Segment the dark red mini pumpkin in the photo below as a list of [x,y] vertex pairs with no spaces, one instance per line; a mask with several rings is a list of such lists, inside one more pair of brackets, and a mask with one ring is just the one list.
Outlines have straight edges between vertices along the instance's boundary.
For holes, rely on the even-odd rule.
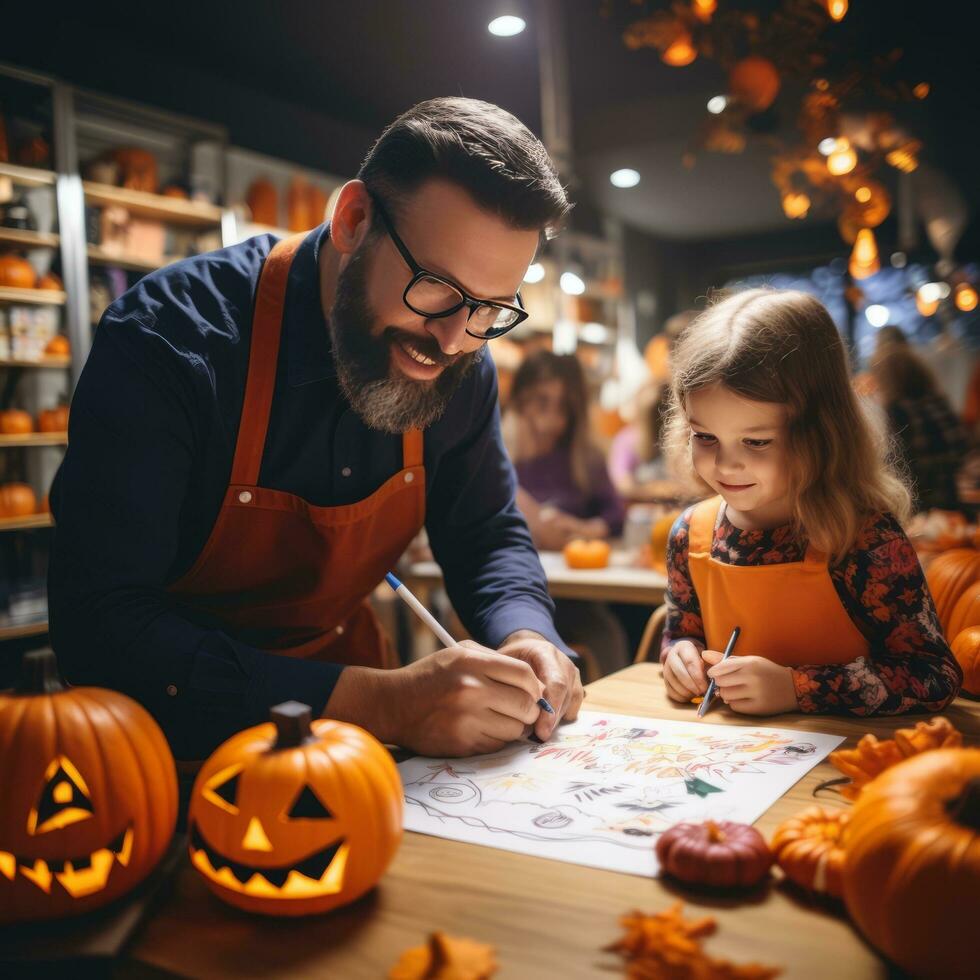
[[668,874],[686,883],[718,887],[751,887],[766,877],[774,859],[765,840],[753,826],[733,822],[709,820],[700,824],[683,823],[676,825],[661,835],[656,846],[656,853],[662,869]]

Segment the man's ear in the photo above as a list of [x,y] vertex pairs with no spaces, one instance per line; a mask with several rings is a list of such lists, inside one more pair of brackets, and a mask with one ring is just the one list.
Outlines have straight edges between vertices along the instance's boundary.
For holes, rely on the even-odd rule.
[[356,179],[344,184],[338,195],[331,219],[330,239],[333,246],[340,254],[352,254],[363,243],[370,231],[373,213],[371,198],[363,182]]

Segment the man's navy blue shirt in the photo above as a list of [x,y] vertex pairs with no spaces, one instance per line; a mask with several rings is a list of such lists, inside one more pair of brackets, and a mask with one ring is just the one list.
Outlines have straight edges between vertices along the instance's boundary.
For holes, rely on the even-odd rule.
[[[100,324],[71,406],[69,446],[50,493],[56,528],[49,572],[50,632],[63,672],[72,683],[115,687],[143,703],[159,721],[179,758],[201,758],[221,740],[241,728],[267,720],[269,706],[296,698],[321,714],[343,667],[270,654],[239,641],[205,616],[184,607],[166,589],[192,566],[211,532],[229,482],[248,369],[252,308],[262,264],[276,239],[263,235],[238,245],[178,262],[144,278],[108,308]],[[467,374],[444,415],[424,433],[427,532],[454,606],[472,635],[494,648],[516,629],[533,629],[559,645],[543,572],[523,519],[514,504],[515,479],[500,436],[496,375],[489,355]],[[370,429],[352,410],[338,387],[319,288],[318,254],[330,231],[326,224],[306,236],[289,272],[276,385],[259,484],[300,496],[316,506],[344,505],[367,497],[402,467],[402,438]]]

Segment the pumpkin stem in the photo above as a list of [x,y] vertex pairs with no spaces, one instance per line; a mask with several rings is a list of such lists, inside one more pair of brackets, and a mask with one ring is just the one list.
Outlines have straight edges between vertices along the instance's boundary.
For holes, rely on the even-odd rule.
[[16,694],[52,694],[65,689],[59,675],[56,656],[50,648],[26,652],[22,657],[19,677],[15,689]]
[[272,707],[270,711],[271,720],[276,724],[277,736],[273,750],[296,747],[304,744],[315,739],[311,726],[312,711],[309,706],[297,701],[288,701]]
[[946,807],[953,820],[960,824],[971,828],[980,831],[980,776],[975,776],[965,784],[960,794],[947,802]]
[[719,825],[714,820],[707,820],[705,824],[708,834],[709,841],[713,843],[719,843],[724,841],[726,837]]

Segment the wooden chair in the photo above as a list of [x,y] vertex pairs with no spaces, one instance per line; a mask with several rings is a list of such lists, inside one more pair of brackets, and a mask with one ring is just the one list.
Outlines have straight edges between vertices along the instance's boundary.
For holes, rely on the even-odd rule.
[[668,609],[666,603],[659,606],[651,615],[646,625],[633,662],[637,663],[649,661],[659,662],[660,647]]

